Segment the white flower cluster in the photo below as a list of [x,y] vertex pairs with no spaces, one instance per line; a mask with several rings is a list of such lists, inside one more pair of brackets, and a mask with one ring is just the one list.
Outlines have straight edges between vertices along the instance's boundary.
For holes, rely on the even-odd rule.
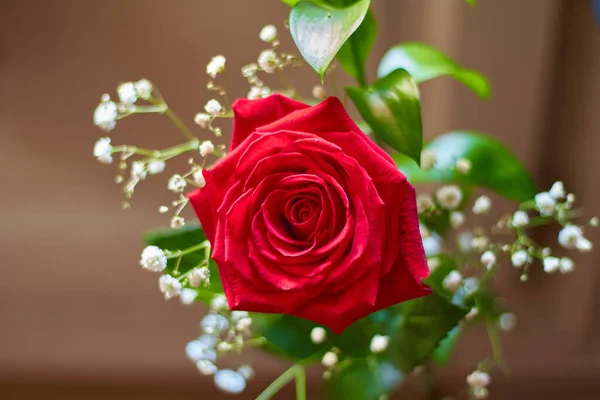
[[477,370],[467,376],[466,381],[475,399],[486,399],[489,395],[487,387],[491,382],[491,378],[488,373]]
[[94,112],[94,124],[106,131],[114,130],[117,120],[121,115],[120,110],[124,110],[124,115],[128,115],[131,111],[128,111],[138,99],[147,100],[151,98],[153,89],[152,83],[146,79],[142,79],[136,82],[129,82],[121,83],[117,88],[117,92],[119,99],[120,105],[111,100],[108,94],[103,95],[100,103],[96,108]]
[[248,365],[242,365],[237,370],[229,369],[219,369],[216,364],[219,354],[226,354],[234,350],[241,350],[245,343],[245,335],[249,333],[252,320],[248,313],[244,311],[230,311],[224,295],[217,295],[210,303],[210,312],[199,322],[203,333],[200,337],[188,343],[186,347],[186,354],[196,365],[197,369],[202,375],[213,376],[215,386],[226,393],[237,394],[243,392],[246,386],[246,381],[254,377],[254,370]]
[[225,71],[226,58],[225,57],[221,55],[216,55],[218,56],[213,57],[206,67],[206,72],[210,77],[215,78],[219,74]]

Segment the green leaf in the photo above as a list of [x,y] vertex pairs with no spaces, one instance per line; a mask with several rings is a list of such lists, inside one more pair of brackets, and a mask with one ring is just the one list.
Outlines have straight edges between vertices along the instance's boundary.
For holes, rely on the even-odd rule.
[[335,400],[377,400],[382,396],[392,391],[400,385],[404,377],[402,373],[391,362],[375,357],[354,359],[342,362],[334,370],[330,378],[324,381],[325,389],[328,399]]
[[301,0],[281,0],[283,3],[291,7],[293,7]]
[[[154,245],[159,247],[164,250],[172,250],[170,251],[182,250],[196,245],[207,239],[202,229],[199,225],[188,225],[183,228],[175,230],[160,230],[147,232],[144,236],[144,242],[148,245]],[[205,255],[203,251],[193,252],[182,257],[178,270],[181,273],[185,273],[205,260]],[[211,259],[209,263],[210,274],[210,286],[205,289],[215,293],[222,293],[223,289],[217,266]],[[176,262],[176,258],[168,260],[167,267],[164,272],[167,273],[172,273]]]
[[443,339],[455,328],[468,311],[464,308],[454,305],[444,298],[434,293],[429,296],[405,302],[400,305],[402,317],[398,331],[390,344],[392,356],[396,357],[397,363],[404,372],[408,373],[432,355],[432,353]]
[[490,94],[490,87],[489,83],[485,77],[479,73],[473,70],[463,68],[446,55],[437,49],[426,44],[417,42],[409,42],[394,46],[387,52],[381,60],[378,70],[378,76],[382,77],[399,68],[402,68],[408,71],[418,84],[442,76],[449,76],[453,77],[465,85],[482,98],[487,99]]
[[358,81],[361,86],[366,86],[365,66],[368,56],[375,41],[377,33],[377,28],[375,19],[371,11],[369,10],[360,26],[344,44],[340,49],[337,55],[338,60],[342,68],[351,76]]
[[376,137],[384,142],[394,149],[406,155],[414,160],[419,164],[422,145],[422,125],[418,87],[407,71],[399,69],[392,72],[387,76],[376,81],[373,85],[366,87],[347,87],[346,91],[356,106],[362,117],[372,128]]
[[465,0],[471,7],[475,6],[476,0]]
[[369,8],[370,0],[362,0],[344,8],[335,8],[321,1],[317,2],[301,1],[292,8],[289,19],[291,34],[300,52],[307,62],[319,75],[322,81],[327,68],[347,39],[355,32],[362,22]]
[[[451,132],[439,136],[425,146],[424,151],[430,151],[436,154],[436,162],[434,168],[427,171],[421,169],[406,157],[400,154],[392,155],[399,168],[413,184],[432,182],[457,183],[472,186],[485,187],[507,198],[518,202],[522,202],[533,198],[537,192],[533,180],[524,164],[505,146],[498,140],[482,133],[472,132]],[[454,169],[456,161],[461,158],[467,158],[471,163],[473,168],[467,173],[462,173]]]
[[442,340],[432,354],[432,358],[435,363],[439,366],[443,366],[447,364],[451,357],[453,351],[455,347],[459,340],[462,333],[462,327],[458,325],[450,331],[446,337]]

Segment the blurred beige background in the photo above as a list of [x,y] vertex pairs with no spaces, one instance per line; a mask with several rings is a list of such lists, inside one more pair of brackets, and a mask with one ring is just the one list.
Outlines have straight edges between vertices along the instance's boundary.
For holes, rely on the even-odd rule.
[[[210,57],[221,52],[227,56],[229,73],[224,80],[231,94],[244,95],[247,89],[237,70],[255,58],[263,47],[257,34],[266,23],[283,24],[288,9],[277,0],[0,0],[0,212],[0,399],[220,399],[210,379],[201,377],[184,355],[184,344],[197,335],[202,306],[183,307],[176,301],[164,302],[157,289],[156,276],[139,270],[140,231],[167,223],[155,210],[171,197],[163,190],[168,174],[148,179],[138,188],[131,211],[120,211],[121,191],[112,183],[116,166],[100,166],[92,157],[92,145],[103,133],[92,125],[92,113],[102,93],[113,92],[118,82],[146,77],[155,81],[172,107],[189,123],[206,101],[204,68]],[[492,98],[485,103],[450,78],[425,84],[422,91],[425,135],[429,138],[452,129],[475,129],[493,134],[509,145],[529,165],[541,189],[562,178],[588,212],[599,212],[600,184],[596,174],[600,167],[600,31],[585,0],[482,0],[472,9],[461,0],[373,0],[380,34],[369,70],[373,77],[376,61],[392,44],[409,40],[422,40],[441,48],[465,66],[479,70],[492,81]],[[514,332],[503,336],[511,376],[494,375],[491,399],[600,399],[600,275],[597,269],[600,252],[576,258],[577,272],[567,277],[535,274],[527,285],[518,284],[518,274],[507,267],[498,284],[520,321]],[[159,147],[180,139],[163,116],[139,116],[120,121],[112,141]],[[474,368],[477,360],[491,352],[483,331],[475,331],[464,339],[453,363],[443,374],[448,388],[458,393],[466,373]],[[286,367],[284,363],[258,353],[249,355],[259,372],[243,398],[252,398]],[[318,79],[305,67],[295,81],[307,94]],[[539,240],[555,241],[555,232],[539,232]],[[310,381],[314,398],[319,395],[316,378]],[[598,231],[589,234],[600,247]],[[293,398],[289,391],[278,398]],[[283,42],[292,50],[288,37]]]

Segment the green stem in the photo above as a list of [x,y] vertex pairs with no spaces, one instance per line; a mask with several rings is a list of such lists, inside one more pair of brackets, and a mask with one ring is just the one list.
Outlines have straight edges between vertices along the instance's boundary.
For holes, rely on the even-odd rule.
[[164,112],[164,113],[177,127],[183,134],[187,139],[192,140],[196,139],[192,132],[190,130],[176,114],[169,108],[167,108]]
[[192,246],[183,250],[180,250],[168,256],[167,258],[170,259],[177,257],[181,257],[205,248],[211,244],[208,242],[210,241],[206,240],[194,246]]
[[291,367],[283,373],[264,390],[255,400],[269,400],[294,378],[297,378],[296,391],[297,400],[306,400],[305,376],[304,367],[296,364]]

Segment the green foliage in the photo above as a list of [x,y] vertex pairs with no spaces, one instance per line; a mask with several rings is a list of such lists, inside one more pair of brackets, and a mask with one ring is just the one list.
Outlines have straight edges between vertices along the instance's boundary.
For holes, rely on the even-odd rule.
[[476,2],[476,0],[465,0],[471,7],[475,6]]
[[337,55],[338,60],[342,68],[351,76],[358,81],[361,86],[365,86],[367,82],[365,72],[365,65],[372,47],[375,41],[377,34],[377,27],[375,19],[371,11],[369,10],[360,26],[349,38],[340,49]]
[[[196,245],[207,239],[202,229],[199,225],[187,225],[186,227],[176,230],[160,230],[147,232],[144,237],[145,245],[154,245],[159,247],[164,250],[169,250],[173,251],[182,250]],[[183,256],[178,268],[179,273],[184,273],[190,270],[205,260],[205,255],[203,251],[198,251]],[[215,293],[222,293],[223,289],[218,270],[214,262],[210,259],[209,268],[211,273],[210,280],[210,286],[206,289]],[[168,264],[165,273],[172,273],[177,259],[173,258],[168,260]]]
[[403,379],[403,374],[391,363],[382,358],[370,357],[365,358],[354,359],[350,362],[343,362],[338,365],[329,379],[325,380],[325,390],[328,399],[351,400],[378,400],[380,396],[389,393],[400,385]]
[[291,7],[293,7],[301,0],[281,0],[283,3]]
[[465,85],[482,98],[485,99],[489,97],[490,93],[490,87],[489,83],[485,77],[479,73],[473,70],[463,68],[446,55],[437,49],[424,43],[414,42],[407,42],[392,47],[384,56],[381,60],[378,70],[378,76],[382,77],[399,68],[402,68],[408,71],[417,83],[421,83],[442,76],[450,76],[456,79]]
[[453,351],[455,347],[459,340],[462,333],[462,326],[458,325],[450,331],[446,337],[441,341],[432,354],[432,359],[438,366],[442,366],[446,365],[449,361],[451,357]]
[[289,21],[291,34],[300,52],[307,62],[318,73],[322,80],[329,65],[345,42],[358,28],[362,22],[369,8],[370,0],[361,0],[351,5],[341,8],[335,7],[324,0],[318,1],[301,1],[294,6],[290,14]]
[[[451,132],[439,136],[425,146],[424,151],[430,151],[436,154],[437,160],[434,168],[427,171],[421,169],[406,157],[400,154],[394,154],[393,157],[401,171],[407,175],[409,181],[414,184],[431,182],[457,183],[467,186],[484,187],[490,189],[507,198],[521,203],[534,197],[536,190],[533,180],[523,163],[505,146],[497,140],[484,134],[475,132]],[[454,169],[456,161],[461,158],[467,158],[472,164],[472,169],[467,173],[462,173]]]
[[366,87],[347,87],[346,91],[356,106],[361,115],[373,130],[376,137],[394,149],[404,154],[419,163],[422,145],[422,126],[418,86],[405,70],[399,69],[378,80],[373,85]]

